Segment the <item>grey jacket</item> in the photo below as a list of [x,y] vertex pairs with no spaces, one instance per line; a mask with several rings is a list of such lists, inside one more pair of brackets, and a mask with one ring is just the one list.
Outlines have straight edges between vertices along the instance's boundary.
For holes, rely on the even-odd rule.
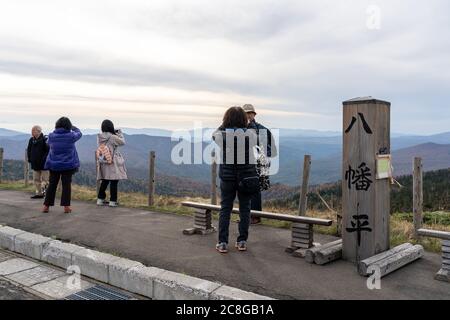
[[125,139],[123,133],[119,130],[116,135],[109,133],[102,133],[98,135],[98,145],[102,144],[106,144],[110,151],[113,159],[113,164],[99,164],[99,168],[97,178],[97,180],[127,180],[127,172],[125,164],[125,160],[119,150],[118,151],[119,147],[125,145]]

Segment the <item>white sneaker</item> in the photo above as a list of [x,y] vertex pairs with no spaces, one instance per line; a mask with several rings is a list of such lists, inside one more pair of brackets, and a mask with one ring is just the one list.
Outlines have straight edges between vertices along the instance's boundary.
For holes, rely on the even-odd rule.
[[97,201],[97,206],[104,206],[105,204],[105,200],[99,199]]
[[117,207],[120,205],[116,202],[110,201],[109,203],[109,207]]

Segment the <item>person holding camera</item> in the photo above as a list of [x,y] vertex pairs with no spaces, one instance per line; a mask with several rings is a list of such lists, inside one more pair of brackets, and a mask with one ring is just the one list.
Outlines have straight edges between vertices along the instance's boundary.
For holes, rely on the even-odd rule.
[[46,160],[45,169],[50,171],[50,175],[49,182],[42,212],[49,213],[49,208],[55,204],[56,191],[60,180],[62,181],[62,189],[61,204],[64,208],[64,213],[71,213],[71,190],[72,176],[79,170],[80,163],[75,144],[83,136],[79,129],[72,125],[70,119],[66,117],[62,117],[56,122],[55,129],[48,137],[49,153]]
[[[104,120],[101,126],[102,133],[98,135],[97,161],[98,165],[97,176],[97,180],[102,182],[101,183],[98,194],[97,206],[102,206],[107,204],[111,207],[118,207],[118,184],[120,180],[127,180],[127,172],[124,158],[117,148],[125,145],[125,139],[121,130],[115,130],[113,122],[109,120]],[[109,185],[110,187],[110,200],[108,204],[106,201],[106,191]]]
[[[261,149],[264,155],[269,158],[276,157],[278,152],[276,146],[274,142],[273,136],[270,130],[255,120],[257,114],[255,108],[252,104],[245,104],[243,108],[247,115],[248,121],[248,128],[254,130],[258,136],[258,145]],[[262,211],[262,198],[261,189],[256,193],[255,193],[251,201],[251,211]],[[251,217],[251,224],[257,224],[261,223],[261,218],[257,217]],[[270,180],[266,180],[268,184],[264,190],[267,190],[270,186]]]
[[240,220],[239,223],[239,235],[237,239],[236,248],[241,252],[247,250],[247,242],[249,234],[251,201],[252,197],[260,188],[255,161],[252,157],[253,153],[251,151],[256,144],[257,140],[256,134],[251,130],[247,130],[248,123],[245,111],[240,107],[235,106],[228,109],[224,116],[222,125],[217,129],[213,135],[213,139],[220,148],[222,156],[220,160],[219,172],[221,195],[221,207],[219,219],[219,240],[216,246],[216,250],[221,253],[227,253],[228,249],[230,220],[234,202],[237,194],[239,201]]

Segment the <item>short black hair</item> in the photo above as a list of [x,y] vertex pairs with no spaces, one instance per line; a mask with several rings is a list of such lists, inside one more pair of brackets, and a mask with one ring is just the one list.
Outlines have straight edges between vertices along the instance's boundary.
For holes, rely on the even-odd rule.
[[102,132],[106,133],[108,132],[114,134],[116,134],[114,125],[112,121],[110,120],[104,120],[102,123],[101,128]]
[[68,130],[71,130],[73,126],[69,118],[65,117],[61,117],[61,118],[57,120],[55,127],[56,129],[61,128]]

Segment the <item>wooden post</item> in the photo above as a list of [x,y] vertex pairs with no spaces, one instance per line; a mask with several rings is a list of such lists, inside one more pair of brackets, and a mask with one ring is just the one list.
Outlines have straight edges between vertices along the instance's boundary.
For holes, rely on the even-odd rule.
[[212,152],[212,156],[211,175],[211,204],[213,205],[217,205],[217,200],[218,202],[217,195],[217,163],[215,153],[216,152]]
[[336,234],[337,237],[342,237],[342,217],[341,213],[337,212],[336,217],[337,222],[335,223],[337,223]]
[[[286,248],[286,252],[291,253],[298,257],[304,257],[306,250],[314,246],[313,224],[308,224],[292,223],[291,234],[291,247]],[[304,158],[303,170],[302,185],[300,192],[299,209],[298,216],[306,216],[308,186],[309,182],[309,177],[311,161],[311,155],[305,155]]]
[[343,258],[356,263],[386,251],[390,249],[390,236],[389,232],[390,212],[390,179],[376,179],[377,154],[390,154],[390,103],[369,97],[349,100],[343,103],[343,149],[342,206],[343,224],[342,228],[343,248]]
[[417,231],[422,228],[423,218],[423,171],[422,158],[416,156],[413,161],[414,161],[413,170],[413,210],[414,232],[414,239],[418,239],[419,236]]
[[149,164],[149,186],[148,205],[153,207],[154,203],[155,185],[155,157],[156,159],[155,151],[151,151],[150,153]]
[[27,149],[25,149],[24,166],[24,180],[25,186],[26,188],[29,184],[29,166],[28,157],[28,153]]
[[306,215],[307,207],[307,197],[309,180],[310,172],[311,160],[311,156],[309,155],[305,155],[304,157],[303,172],[302,182],[302,186],[300,194],[299,207],[299,214],[300,216],[304,216]]
[[4,156],[4,149],[2,148],[0,148],[0,183],[2,183],[3,177],[3,172],[4,162],[3,164]]

